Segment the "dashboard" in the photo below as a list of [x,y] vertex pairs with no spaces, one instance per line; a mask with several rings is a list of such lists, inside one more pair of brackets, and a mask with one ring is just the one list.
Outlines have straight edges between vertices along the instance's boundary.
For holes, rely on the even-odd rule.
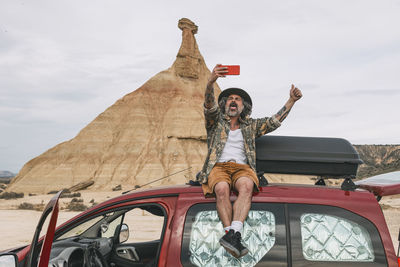
[[111,253],[113,246],[113,240],[110,238],[100,237],[102,238],[90,238],[72,237],[67,239],[61,240],[54,242],[52,248],[50,256],[49,267],[83,267],[90,267],[95,266],[97,267],[108,266],[106,259]]

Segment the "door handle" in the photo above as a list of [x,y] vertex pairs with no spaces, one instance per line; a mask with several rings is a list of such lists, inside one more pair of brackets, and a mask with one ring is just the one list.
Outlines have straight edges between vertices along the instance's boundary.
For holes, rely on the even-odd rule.
[[120,257],[133,261],[140,261],[140,259],[136,251],[135,247],[125,247],[121,248],[117,248],[116,251],[117,255]]

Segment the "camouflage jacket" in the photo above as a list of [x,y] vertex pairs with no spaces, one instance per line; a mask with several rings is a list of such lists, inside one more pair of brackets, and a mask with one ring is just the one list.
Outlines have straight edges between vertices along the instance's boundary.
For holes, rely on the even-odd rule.
[[[230,128],[230,118],[225,114],[223,114],[217,104],[215,103],[214,107],[210,109],[204,109],[205,121],[205,125],[207,132],[207,137],[208,153],[205,162],[201,171],[197,178],[200,183],[207,183],[209,174],[221,155],[229,134]],[[253,119],[248,116],[244,119],[239,118],[240,126],[244,141],[244,148],[249,166],[256,172],[256,162],[255,143],[255,139],[278,128],[281,124],[275,116],[256,119]]]

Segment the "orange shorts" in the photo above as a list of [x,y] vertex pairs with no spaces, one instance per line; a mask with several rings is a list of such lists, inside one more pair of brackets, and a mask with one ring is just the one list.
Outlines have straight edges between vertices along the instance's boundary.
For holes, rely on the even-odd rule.
[[210,173],[208,177],[208,182],[202,185],[203,192],[206,197],[210,197],[215,196],[214,189],[215,185],[219,182],[227,182],[230,186],[231,190],[235,190],[235,184],[238,179],[242,177],[247,177],[251,179],[254,183],[254,191],[258,191],[259,181],[256,173],[252,170],[248,164],[241,164],[233,162],[224,162],[222,163],[216,163]]

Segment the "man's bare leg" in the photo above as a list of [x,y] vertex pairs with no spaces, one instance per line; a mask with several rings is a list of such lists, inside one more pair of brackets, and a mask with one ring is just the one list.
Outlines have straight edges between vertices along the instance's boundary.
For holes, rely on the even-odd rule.
[[251,206],[251,202],[252,198],[254,183],[251,178],[247,177],[241,177],[236,181],[235,185],[235,188],[238,192],[238,196],[233,206],[233,221],[239,221],[243,223],[247,216]]
[[216,206],[219,217],[222,223],[224,228],[230,226],[232,221],[232,205],[230,201],[230,187],[228,183],[224,182],[220,182],[215,185],[214,190],[216,197]]
[[239,194],[233,206],[233,220],[231,224],[231,230],[224,236],[219,241],[222,246],[230,253],[237,258],[241,257],[247,254],[249,251],[241,242],[241,232],[243,228],[243,223],[247,216],[251,205],[251,201],[253,190],[254,183],[250,178],[246,177],[241,177],[235,182],[235,187]]

